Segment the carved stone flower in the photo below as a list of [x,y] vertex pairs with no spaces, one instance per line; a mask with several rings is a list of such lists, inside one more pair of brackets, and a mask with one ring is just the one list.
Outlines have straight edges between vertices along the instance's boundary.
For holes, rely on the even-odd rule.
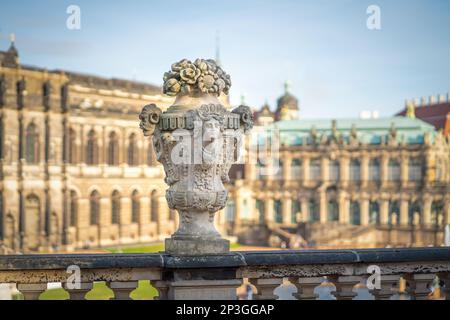
[[201,74],[201,70],[196,67],[195,64],[189,63],[187,63],[185,67],[181,69],[180,74],[180,79],[189,84],[195,84],[198,78]]
[[218,66],[214,60],[196,59],[193,63],[186,59],[184,59],[171,65],[171,71],[165,73],[163,91],[167,94],[173,96],[179,94],[189,94],[196,91],[208,94],[213,94],[218,96],[223,92],[227,95],[231,84],[230,77]]
[[213,76],[209,74],[199,77],[198,86],[201,92],[206,93],[213,93],[214,91],[214,87],[215,81]]
[[172,64],[171,69],[173,72],[178,73],[183,69],[187,67],[189,63],[190,64],[192,63],[189,60],[185,59],[182,60],[176,63]]
[[173,78],[166,80],[164,84],[163,91],[164,93],[171,96],[175,96],[180,92],[181,86],[180,82],[176,79],[174,78]]

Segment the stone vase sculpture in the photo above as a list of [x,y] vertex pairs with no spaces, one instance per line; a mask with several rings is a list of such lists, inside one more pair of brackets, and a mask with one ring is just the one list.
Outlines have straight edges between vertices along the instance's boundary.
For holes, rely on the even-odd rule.
[[229,241],[222,238],[214,225],[214,214],[225,207],[228,195],[223,183],[229,182],[228,173],[232,164],[239,160],[243,134],[248,133],[253,125],[253,116],[249,107],[240,106],[230,112],[221,103],[218,98],[222,94],[227,94],[231,85],[230,77],[212,60],[198,59],[194,62],[184,59],[171,65],[171,70],[165,73],[163,91],[167,95],[176,96],[174,103],[164,113],[154,104],[145,106],[139,116],[141,128],[146,136],[152,136],[155,153],[158,161],[162,163],[165,171],[165,181],[169,186],[166,192],[166,197],[169,207],[178,211],[180,217],[178,230],[165,243],[166,252],[173,255],[190,255],[221,254],[229,251]]

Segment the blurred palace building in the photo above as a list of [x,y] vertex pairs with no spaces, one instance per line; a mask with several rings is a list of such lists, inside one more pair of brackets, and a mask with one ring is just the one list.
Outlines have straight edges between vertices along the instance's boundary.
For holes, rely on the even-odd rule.
[[[159,241],[171,234],[177,227],[177,215],[166,205],[162,166],[157,163],[150,141],[139,131],[137,114],[145,104],[154,103],[164,110],[173,100],[162,95],[159,87],[134,81],[110,79],[70,72],[32,67],[21,64],[13,43],[8,50],[0,53],[0,244],[5,252],[53,251],[100,247]],[[444,225],[450,223],[450,180],[449,105],[447,96],[427,101],[407,101],[407,108],[392,118],[299,120],[299,101],[286,89],[285,94],[278,99],[275,113],[266,104],[255,115],[257,132],[261,128],[277,128],[280,138],[280,154],[276,162],[281,169],[272,171],[273,162],[237,165],[233,167],[227,207],[217,217],[216,224],[220,230],[246,244],[299,247],[367,247],[417,245],[438,245],[442,243]],[[274,173],[261,175],[262,170]]]

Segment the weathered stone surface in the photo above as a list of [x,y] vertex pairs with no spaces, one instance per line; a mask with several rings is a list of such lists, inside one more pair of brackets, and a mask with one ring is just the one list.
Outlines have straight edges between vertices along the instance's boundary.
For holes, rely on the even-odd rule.
[[229,241],[225,239],[211,239],[211,240],[199,238],[200,239],[182,239],[170,238],[165,240],[165,249],[166,253],[176,255],[185,256],[208,255],[215,255],[219,253],[229,252],[230,245]]
[[243,134],[248,133],[253,125],[253,116],[249,107],[241,106],[230,112],[220,102],[218,98],[222,92],[227,94],[231,84],[230,77],[212,60],[197,59],[194,63],[185,59],[172,65],[171,70],[164,75],[164,93],[177,97],[173,104],[163,113],[155,104],[144,107],[139,117],[141,128],[146,136],[151,136],[158,161],[162,163],[166,174],[165,181],[169,186],[166,195],[169,208],[177,210],[180,216],[178,229],[166,243],[166,252],[172,255],[197,255],[225,253],[229,251],[229,242],[222,239],[214,224],[214,214],[225,207],[228,195],[224,184],[229,182],[228,173],[232,164],[239,160]]

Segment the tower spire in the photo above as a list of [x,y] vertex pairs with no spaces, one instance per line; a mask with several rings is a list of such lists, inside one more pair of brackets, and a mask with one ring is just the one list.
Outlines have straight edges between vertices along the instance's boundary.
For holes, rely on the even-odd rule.
[[12,33],[11,32],[10,37],[11,46],[14,46],[16,39],[16,37],[14,33]]
[[220,34],[219,30],[216,30],[215,47],[215,60],[217,64],[217,65],[221,66],[220,55]]
[[284,84],[285,94],[286,94],[290,92],[290,88],[291,84],[289,80],[286,80]]

